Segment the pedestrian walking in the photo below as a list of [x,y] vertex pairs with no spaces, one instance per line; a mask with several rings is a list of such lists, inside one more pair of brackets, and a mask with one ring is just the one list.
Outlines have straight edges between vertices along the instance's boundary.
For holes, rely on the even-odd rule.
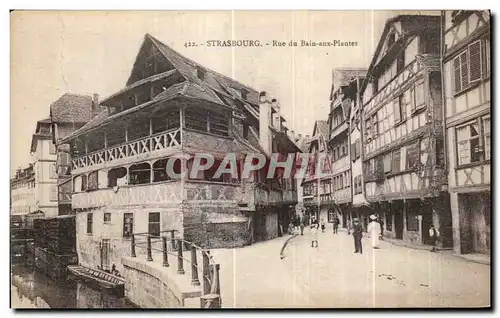
[[379,222],[377,221],[377,217],[374,215],[370,215],[370,219],[371,221],[368,226],[367,231],[371,239],[371,244],[374,249],[378,249],[379,247],[379,240],[381,231],[381,227]]
[[301,234],[299,235],[303,235],[304,227],[305,227],[304,222],[301,222],[300,225],[300,232]]
[[337,215],[335,215],[333,219],[333,233],[336,234],[338,233],[338,228],[340,221]]
[[326,226],[324,221],[322,218],[321,223],[321,229],[324,234],[326,227]]
[[435,228],[434,225],[431,225],[429,229],[429,236],[432,248],[431,252],[436,252],[436,245],[438,237],[438,232]]
[[350,235],[351,230],[352,226],[352,222],[349,218],[346,223],[347,231],[347,235]]
[[[311,231],[312,239],[311,243],[311,247],[315,247],[317,248],[318,246],[317,233],[319,229],[319,225],[317,221],[316,221],[312,223],[310,227]],[[315,245],[317,246],[314,246]]]
[[293,234],[293,230],[294,228],[292,222],[290,221],[288,228],[288,232],[289,234]]
[[354,239],[355,251],[354,253],[358,253],[362,254],[362,237],[363,229],[357,218],[354,218],[353,221],[353,234],[352,234]]

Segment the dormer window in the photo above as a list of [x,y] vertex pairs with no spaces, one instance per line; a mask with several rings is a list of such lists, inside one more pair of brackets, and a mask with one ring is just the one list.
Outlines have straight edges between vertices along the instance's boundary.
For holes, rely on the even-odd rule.
[[391,31],[388,36],[387,43],[387,49],[390,49],[394,44],[396,40],[396,36],[394,32],[395,31]]
[[200,80],[204,80],[205,76],[205,70],[200,67],[197,67],[197,76]]

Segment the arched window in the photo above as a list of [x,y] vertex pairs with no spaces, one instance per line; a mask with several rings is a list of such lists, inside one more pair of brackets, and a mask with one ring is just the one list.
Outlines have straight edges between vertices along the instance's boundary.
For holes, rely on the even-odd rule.
[[127,169],[123,167],[118,167],[120,168],[116,168],[109,170],[108,175],[108,187],[112,187],[125,184],[127,173]]
[[132,165],[129,169],[129,173],[130,179],[129,184],[143,184],[150,183],[151,181],[151,167],[149,163],[144,163],[140,164]]
[[86,191],[88,187],[87,182],[87,175],[85,174],[84,173],[81,177],[81,191]]
[[158,182],[163,181],[170,180],[170,178],[167,173],[166,171],[166,167],[168,159],[162,159],[155,162],[154,161],[153,168],[154,172],[153,177],[153,182]]

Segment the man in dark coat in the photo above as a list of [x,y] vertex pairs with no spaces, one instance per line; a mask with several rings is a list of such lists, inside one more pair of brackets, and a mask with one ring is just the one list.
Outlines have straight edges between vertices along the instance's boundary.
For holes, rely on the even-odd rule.
[[362,254],[362,235],[363,229],[357,218],[356,217],[353,221],[353,235],[355,248],[355,252],[353,253],[358,253]]
[[333,233],[336,234],[337,234],[338,228],[340,221],[337,215],[335,215],[333,219]]

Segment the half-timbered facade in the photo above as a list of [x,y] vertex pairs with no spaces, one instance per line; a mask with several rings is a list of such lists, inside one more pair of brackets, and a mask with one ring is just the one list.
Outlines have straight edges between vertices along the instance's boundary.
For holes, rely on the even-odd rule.
[[330,157],[332,173],[332,181],[333,199],[332,210],[337,213],[341,222],[341,226],[345,227],[347,220],[351,218],[351,214],[353,193],[351,166],[352,159],[360,155],[361,144],[359,139],[352,141],[350,137],[350,112],[358,103],[358,91],[366,73],[366,70],[354,69],[335,69],[333,72],[333,80],[330,98],[330,112],[328,122],[329,129],[328,138],[328,146],[330,150]]
[[[333,219],[333,211],[331,208],[334,201],[332,189],[331,171],[329,165],[329,157],[327,139],[328,141],[328,125],[327,121],[317,120],[314,125],[313,131],[309,147],[309,162],[305,177],[302,184],[303,190],[303,202],[305,209],[305,215],[306,221],[315,220],[329,222]],[[318,164],[323,163],[323,167],[319,169]]]
[[446,194],[446,174],[444,170],[443,123],[443,111],[440,56],[440,16],[401,15],[387,21],[362,88],[363,104],[362,114],[364,183],[366,199],[383,217],[386,235],[402,239],[415,244],[425,244],[430,243],[428,236],[430,226],[434,225],[441,235],[440,244],[446,247],[451,246],[451,217],[449,207],[449,198]]
[[491,249],[491,238],[490,234],[491,224],[491,103],[491,51],[490,46],[491,40],[490,11],[469,11],[457,10],[443,12],[444,54],[443,72],[446,113],[448,180],[453,220],[453,233],[454,249],[456,253],[478,253],[489,254]]
[[[148,233],[154,236],[163,235],[161,231],[176,230],[176,235],[199,245],[213,248],[242,246],[282,235],[296,204],[296,186],[291,178],[267,179],[263,170],[242,179],[241,168],[247,155],[251,153],[271,154],[279,152],[282,156],[299,151],[294,143],[288,137],[284,119],[280,114],[279,103],[269,97],[186,58],[151,36],[146,35],[125,88],[100,102],[104,110],[83,127],[60,141],[70,144],[72,163],[72,207],[77,215],[77,247],[81,264],[108,268],[113,264],[121,265],[121,256],[128,253],[132,233]],[[193,156],[198,153],[209,153],[215,157],[215,166],[192,176]],[[223,161],[227,153],[233,154],[238,166],[238,177],[227,173],[216,175],[218,167],[227,163]],[[167,172],[167,163],[178,177],[173,179]],[[145,253],[145,249],[138,249],[137,253]]]

